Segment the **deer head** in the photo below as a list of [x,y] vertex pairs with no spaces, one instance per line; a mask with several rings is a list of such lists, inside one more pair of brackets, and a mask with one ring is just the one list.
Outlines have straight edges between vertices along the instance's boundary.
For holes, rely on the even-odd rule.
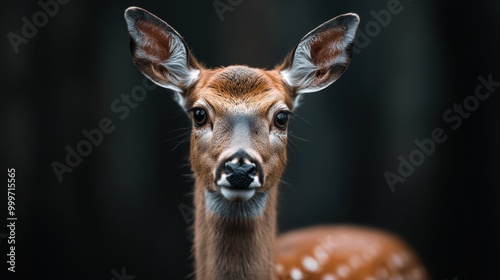
[[358,15],[346,14],[333,18],[314,29],[303,38],[286,58],[282,64],[271,70],[256,69],[245,66],[235,66],[213,69],[206,69],[198,63],[179,34],[165,22],[143,9],[133,7],[126,10],[125,16],[131,39],[131,49],[134,61],[139,70],[153,82],[176,93],[178,101],[192,119],[190,161],[196,179],[205,194],[204,203],[208,212],[224,217],[254,217],[260,215],[266,206],[269,194],[275,193],[287,161],[287,130],[288,122],[302,94],[324,89],[338,79],[349,65],[355,35],[359,21]]

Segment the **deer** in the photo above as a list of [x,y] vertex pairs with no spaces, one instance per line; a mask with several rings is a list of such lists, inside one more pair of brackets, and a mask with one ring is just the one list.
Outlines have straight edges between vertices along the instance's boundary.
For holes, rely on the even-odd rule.
[[421,261],[408,245],[398,237],[381,230],[350,225],[325,225],[291,231],[277,236],[277,201],[279,185],[287,162],[288,124],[303,94],[320,91],[335,82],[348,67],[360,18],[354,13],[340,15],[320,25],[304,36],[281,64],[270,70],[238,65],[209,69],[197,61],[178,32],[160,18],[141,8],[131,7],[125,10],[125,19],[130,37],[130,47],[133,61],[141,73],[156,84],[174,92],[177,101],[191,120],[189,160],[194,179],[194,215],[193,236],[194,276],[196,280],[279,279],[313,279],[330,280],[345,279],[368,280],[374,279],[421,280],[427,279],[427,273]]

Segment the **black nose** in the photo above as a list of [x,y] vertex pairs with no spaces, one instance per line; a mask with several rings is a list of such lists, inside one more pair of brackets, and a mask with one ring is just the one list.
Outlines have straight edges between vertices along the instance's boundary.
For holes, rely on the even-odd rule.
[[226,178],[233,188],[248,188],[254,179],[256,172],[256,168],[255,164],[251,163],[246,163],[241,160],[235,163],[231,162],[226,162],[224,167],[224,171],[226,174]]
[[[243,149],[239,149],[238,151],[224,160],[218,167],[216,173],[217,183],[225,187],[246,189],[252,187],[260,187],[263,179],[262,169],[259,164],[259,162],[254,159]],[[219,181],[222,175],[223,172],[225,180]],[[257,176],[258,182],[256,184],[252,185]]]

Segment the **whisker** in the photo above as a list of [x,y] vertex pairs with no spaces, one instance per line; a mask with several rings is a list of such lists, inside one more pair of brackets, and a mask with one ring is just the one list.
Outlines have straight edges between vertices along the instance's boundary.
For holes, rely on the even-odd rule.
[[292,117],[293,115],[294,119],[296,117],[300,119],[308,124],[310,124],[310,122],[308,120],[296,113],[293,113]]
[[185,139],[184,139],[177,143],[177,145],[170,151],[173,151],[182,144],[185,143],[189,142],[190,138],[189,137]]
[[172,119],[175,119],[182,115],[186,116],[186,111],[182,110],[179,110],[179,113],[176,114],[172,116]]
[[182,128],[178,128],[167,132],[167,134],[173,133],[181,130],[189,130],[192,128],[190,127],[180,127]]
[[289,182],[284,180],[285,179],[281,179],[280,182],[280,186],[283,186],[289,188],[293,187],[293,184]]
[[299,140],[305,142],[309,142],[305,139],[297,136],[291,131],[289,133],[289,139],[288,139],[290,144],[289,146],[293,153],[294,152],[296,151],[292,148],[294,147],[298,149],[298,150],[302,152],[302,150],[299,145],[295,142],[295,140]]
[[288,147],[293,151],[291,152],[295,152],[295,151],[292,146],[293,146],[299,150],[301,153],[302,151],[302,150],[298,144],[294,141],[291,139],[289,139],[289,141],[290,145]]
[[296,152],[293,148],[293,146],[297,147],[298,148],[296,144],[292,142],[290,138],[288,142],[289,143],[288,147],[291,151],[295,153]]
[[190,132],[188,131],[186,132],[185,132],[169,139],[164,140],[164,142],[168,142],[173,141],[180,138],[184,138],[190,135]]
[[299,140],[306,142],[308,142],[308,140],[297,136],[291,131],[290,130],[289,135],[290,137],[294,139]]

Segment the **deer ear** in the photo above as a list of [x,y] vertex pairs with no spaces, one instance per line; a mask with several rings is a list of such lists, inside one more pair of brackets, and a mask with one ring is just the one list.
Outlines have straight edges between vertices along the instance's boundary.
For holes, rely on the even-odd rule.
[[293,90],[295,94],[305,93],[318,91],[325,88],[337,80],[347,68],[352,54],[353,42],[359,22],[359,17],[355,14],[350,13],[338,16],[324,23],[313,30],[306,35],[304,37],[286,59],[282,65],[278,67],[284,80]]
[[134,63],[145,76],[160,86],[171,89],[181,94],[185,92],[188,87],[192,85],[198,80],[201,68],[189,51],[181,36],[171,27],[166,23],[146,10],[136,7],[130,7],[125,12],[125,18],[130,36],[131,40],[130,45]]

